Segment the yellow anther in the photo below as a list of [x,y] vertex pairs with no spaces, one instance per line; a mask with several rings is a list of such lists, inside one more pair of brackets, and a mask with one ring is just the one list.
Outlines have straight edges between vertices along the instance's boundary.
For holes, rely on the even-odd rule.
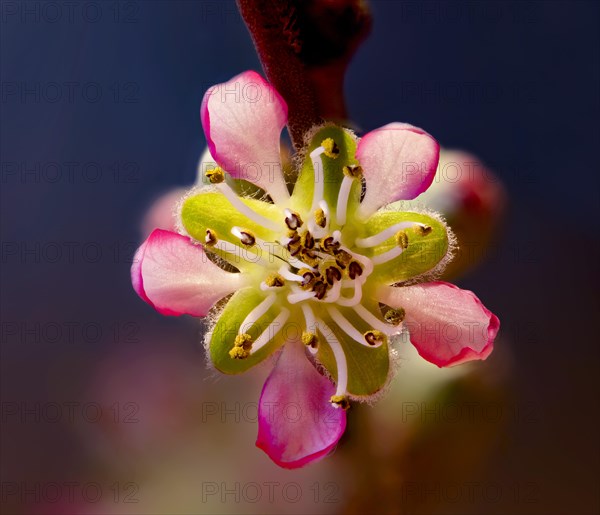
[[280,275],[275,273],[268,276],[265,280],[266,285],[269,287],[280,287],[284,286],[285,282],[284,278]]
[[335,395],[330,398],[330,402],[337,407],[347,410],[349,408],[350,404],[348,399],[346,396],[336,395]]
[[211,230],[212,229],[207,229],[206,232],[205,240],[205,244],[208,246],[215,246],[218,241],[215,231]]
[[364,333],[365,340],[369,345],[373,346],[385,343],[387,342],[387,336],[383,332],[373,329]]
[[313,249],[315,244],[315,242],[314,238],[311,233],[307,231],[303,234],[301,238],[301,242],[302,246],[308,249]]
[[246,359],[250,354],[249,350],[247,350],[242,347],[233,347],[229,352],[229,356],[233,359]]
[[352,255],[347,252],[343,250],[339,250],[334,252],[335,257],[337,265],[344,269],[349,265],[352,260]]
[[301,259],[302,261],[310,266],[315,267],[319,264],[319,260],[316,254],[314,254],[311,250],[304,248],[302,248],[301,255]]
[[234,341],[234,346],[229,352],[230,357],[233,359],[245,359],[250,355],[250,351],[252,346],[252,338],[249,334],[246,333],[237,335]]
[[345,175],[352,178],[361,178],[363,173],[363,168],[359,165],[346,165],[348,166],[344,166],[342,170],[344,174]]
[[321,249],[328,253],[334,252],[339,248],[340,244],[340,242],[335,241],[333,237],[332,236],[328,236],[324,238],[321,241],[320,245]]
[[408,247],[409,241],[406,231],[402,230],[397,233],[396,232],[395,239],[397,244],[400,248],[405,249]]
[[241,333],[243,334],[239,334],[235,337],[234,344],[235,347],[240,347],[245,349],[248,350],[251,348],[253,341],[252,336],[246,333]]
[[209,180],[212,184],[216,184],[221,183],[225,180],[225,175],[223,171],[220,167],[216,167],[216,168],[209,170],[205,172],[205,175]]
[[325,214],[323,210],[324,209],[318,208],[314,213],[316,224],[320,227],[324,228],[325,227],[327,222]]
[[392,325],[398,325],[404,320],[405,316],[405,311],[402,307],[397,309],[391,309],[386,312],[384,316],[385,321]]
[[334,159],[338,157],[340,152],[339,148],[335,142],[332,138],[327,138],[321,142],[321,145],[324,149],[324,154],[328,157]]
[[317,348],[319,339],[318,338],[317,334],[311,332],[303,331],[301,339],[303,344],[314,349],[315,348]]

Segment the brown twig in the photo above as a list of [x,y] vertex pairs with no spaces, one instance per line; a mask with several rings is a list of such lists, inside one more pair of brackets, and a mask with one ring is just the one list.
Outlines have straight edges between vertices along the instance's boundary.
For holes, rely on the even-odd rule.
[[346,68],[357,47],[369,33],[371,26],[371,16],[363,0],[237,0],[238,6],[252,37],[267,77],[287,102],[289,111],[288,128],[295,149],[303,147],[304,134],[314,126],[326,120],[343,121],[347,119],[347,115],[343,92],[343,84]]

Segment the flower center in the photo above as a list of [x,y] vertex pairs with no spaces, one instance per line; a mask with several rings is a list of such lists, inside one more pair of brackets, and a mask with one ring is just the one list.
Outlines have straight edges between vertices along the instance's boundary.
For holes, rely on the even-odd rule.
[[[340,152],[334,140],[328,137],[310,154],[314,175],[313,197],[310,212],[299,213],[288,208],[283,209],[281,223],[264,218],[244,204],[225,181],[225,173],[213,172],[209,178],[227,197],[237,209],[257,223],[280,234],[279,240],[272,242],[264,241],[245,228],[233,227],[230,232],[238,240],[240,249],[254,249],[268,272],[259,286],[266,294],[265,299],[248,314],[241,325],[230,354],[233,359],[245,359],[267,344],[288,319],[293,305],[299,305],[305,321],[301,339],[311,353],[316,354],[321,341],[326,341],[334,356],[336,367],[336,393],[330,400],[335,407],[348,408],[348,368],[344,348],[328,324],[332,322],[350,339],[368,348],[376,348],[387,343],[388,337],[399,332],[404,315],[402,310],[388,310],[385,315],[373,313],[363,305],[363,288],[375,266],[397,258],[409,245],[406,229],[416,227],[425,233],[431,228],[416,222],[401,222],[367,238],[356,238],[344,233],[348,215],[348,204],[353,183],[362,179],[362,168],[358,165],[342,166],[344,176],[340,185],[334,214],[324,197],[325,185],[323,159],[337,159]],[[279,307],[279,313],[254,341],[244,330],[254,324],[275,305]],[[396,245],[386,252],[368,257],[355,250],[372,248],[393,237]],[[230,253],[232,244],[220,240],[210,228],[206,233],[205,244]],[[363,333],[354,327],[359,322],[371,328]]]

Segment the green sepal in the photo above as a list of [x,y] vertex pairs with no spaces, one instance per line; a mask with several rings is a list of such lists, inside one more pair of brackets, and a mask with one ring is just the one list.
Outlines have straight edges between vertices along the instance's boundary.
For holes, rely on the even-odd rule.
[[[227,303],[210,335],[209,353],[212,362],[217,370],[227,374],[238,374],[244,372],[265,359],[285,343],[284,328],[279,327],[274,337],[265,345],[255,353],[244,359],[234,359],[228,354],[234,346],[235,338],[241,326],[248,314],[266,298],[266,293],[253,287],[243,289],[236,292]],[[278,315],[282,309],[278,306],[282,303],[276,302],[251,328],[244,327],[243,331],[251,336],[255,342],[260,335]]]
[[[215,231],[217,238],[240,246],[240,242],[231,232],[232,227],[237,226],[249,230],[258,237],[266,241],[274,241],[277,236],[274,232],[250,219],[238,211],[222,193],[215,191],[207,191],[188,197],[184,202],[181,209],[181,217],[182,225],[191,237],[204,244],[207,228]],[[242,202],[264,217],[274,221],[281,220],[282,231],[284,227],[282,213],[275,205],[262,201],[250,198],[241,198]],[[208,247],[208,250],[212,250],[233,265],[242,269],[247,268],[249,263],[238,255],[230,254]],[[243,249],[246,255],[256,254],[263,255],[259,248],[254,248]]]
[[[329,316],[323,319],[339,341],[345,353],[348,367],[348,385],[347,390],[350,395],[358,397],[368,397],[374,395],[386,385],[390,371],[390,360],[388,343],[383,343],[380,347],[373,348],[362,345],[350,337],[341,329],[335,323]],[[319,349],[316,356],[317,360],[323,365],[335,381],[337,381],[337,369],[333,351],[322,334],[319,334]],[[359,332],[363,333],[373,328],[361,318],[350,308],[336,306],[340,312]],[[362,305],[381,320],[382,318],[378,303],[363,299]]]
[[[389,285],[409,280],[433,270],[448,254],[449,246],[448,228],[443,222],[421,212],[389,211],[379,211],[369,218],[364,227],[364,237],[372,236],[398,223],[407,221],[422,223],[432,228],[430,232],[424,233],[417,227],[410,228],[405,230],[408,240],[408,246],[401,255],[392,260],[375,266],[374,270],[368,280],[370,284],[381,283]],[[370,257],[386,252],[397,246],[396,237],[392,236],[381,244],[371,249],[356,249],[361,253]]]
[[[324,198],[328,205],[331,215],[335,217],[339,189],[344,177],[343,167],[346,166],[359,164],[355,157],[356,147],[356,139],[341,127],[331,125],[324,127],[316,132],[306,150],[304,159],[299,176],[294,188],[291,199],[291,204],[294,209],[307,215],[313,216],[310,212],[313,200],[315,177],[310,153],[318,147],[326,138],[333,138],[339,149],[339,155],[335,159],[328,157],[323,154],[320,158],[323,164]],[[355,180],[350,192],[347,211],[349,220],[359,204],[362,186],[360,180]]]

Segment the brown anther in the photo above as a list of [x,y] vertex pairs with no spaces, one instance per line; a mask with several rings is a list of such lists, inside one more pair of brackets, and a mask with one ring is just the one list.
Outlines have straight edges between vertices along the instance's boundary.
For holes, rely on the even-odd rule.
[[301,239],[296,231],[289,231],[288,236],[291,238],[287,245],[287,248],[290,252],[293,257],[301,250]]
[[352,260],[352,255],[347,252],[343,250],[336,250],[338,251],[334,251],[335,258],[338,265],[344,269],[349,265]]
[[316,254],[310,250],[305,248],[301,248],[301,260],[303,261],[310,266],[316,267],[319,263],[319,260]]
[[315,297],[319,300],[323,299],[326,293],[327,289],[327,285],[325,282],[321,281],[317,281],[313,286],[312,292],[313,290],[315,293]]
[[335,281],[337,281],[341,280],[342,275],[340,269],[334,266],[331,266],[326,269],[325,274],[326,279],[328,284],[332,286]]
[[348,166],[344,166],[342,170],[344,174],[345,175],[352,178],[358,178],[362,177],[363,171],[362,167],[359,165],[346,165]]
[[266,285],[269,287],[282,287],[285,285],[285,281],[283,277],[279,274],[274,273],[274,274],[269,275],[265,280]]
[[390,309],[384,314],[384,318],[386,322],[392,325],[398,325],[404,320],[405,316],[405,311],[402,307],[397,309]]
[[330,402],[338,407],[343,409],[346,410],[350,407],[349,399],[345,396],[337,395],[335,395],[330,398]]
[[242,230],[240,240],[242,244],[246,246],[251,247],[255,245],[256,241],[255,237],[250,233]]
[[303,246],[307,249],[313,249],[315,245],[315,241],[314,238],[311,233],[307,231],[302,236],[301,241]]
[[404,249],[408,248],[409,242],[408,236],[406,232],[402,230],[397,233],[396,232],[395,239],[397,244],[400,248]]
[[311,271],[306,269],[302,269],[299,271],[299,275],[303,276],[304,282],[300,283],[302,287],[307,288],[311,286],[314,282],[316,277],[314,273]]
[[354,280],[357,276],[361,276],[363,272],[362,266],[356,261],[351,261],[349,265],[348,272],[350,279]]
[[292,212],[290,216],[285,218],[285,222],[287,226],[290,230],[295,230],[302,226],[303,222],[299,214],[294,212]]
[[374,329],[366,332],[364,334],[365,341],[372,346],[378,345],[384,343],[387,339],[386,335],[380,331]]
[[331,253],[336,251],[340,246],[340,242],[333,240],[335,239],[331,236],[327,236],[322,240],[321,241],[320,245],[321,249],[328,253]]
[[330,158],[335,159],[340,155],[340,150],[338,146],[332,138],[327,138],[321,142],[321,145],[324,149],[324,154]]
[[424,225],[420,225],[419,227],[418,225],[420,231],[422,235],[426,235],[432,232],[432,227],[430,226]]
[[212,229],[207,229],[206,232],[205,240],[205,244],[210,247],[215,245],[218,241],[215,231],[211,230]]
[[323,228],[326,226],[327,222],[325,214],[323,210],[324,209],[318,208],[314,213],[316,223],[319,227]]

